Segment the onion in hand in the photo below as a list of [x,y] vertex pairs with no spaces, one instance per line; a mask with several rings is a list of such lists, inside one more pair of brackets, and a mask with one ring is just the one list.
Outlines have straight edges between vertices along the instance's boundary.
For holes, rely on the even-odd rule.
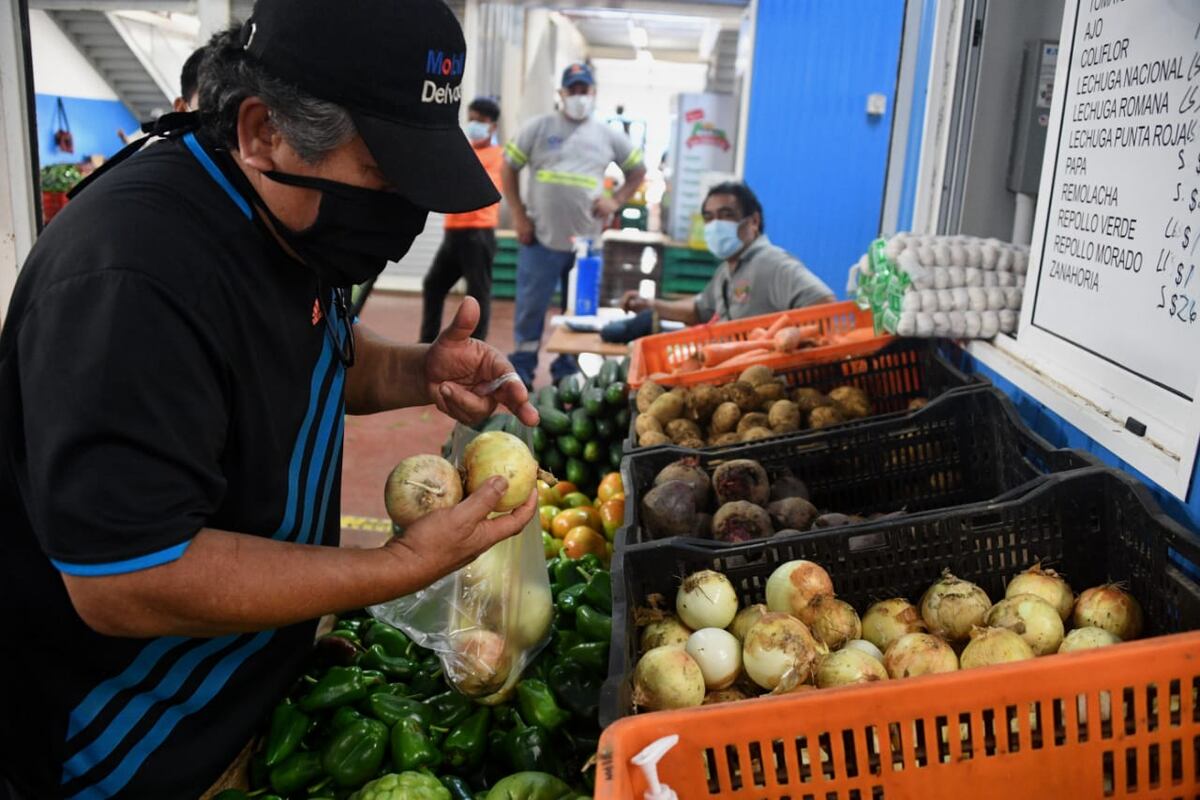
[[394,523],[402,528],[407,527],[431,512],[440,509],[449,508],[462,501],[463,489],[457,470],[448,461],[436,455],[420,454],[403,459],[392,471],[387,480],[385,488],[385,503],[389,517]]
[[503,431],[489,431],[479,435],[468,443],[463,454],[464,485],[467,493],[472,493],[481,487],[491,478],[498,475],[504,477],[508,485],[493,511],[501,513],[510,511],[525,502],[531,492],[535,491],[538,471],[537,463],[529,449],[518,437]]

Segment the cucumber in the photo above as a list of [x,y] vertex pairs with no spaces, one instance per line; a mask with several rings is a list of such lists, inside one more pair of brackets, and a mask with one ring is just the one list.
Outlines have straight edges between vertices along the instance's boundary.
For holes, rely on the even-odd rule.
[[614,382],[620,379],[620,366],[617,360],[610,359],[606,359],[599,370],[597,377],[597,387],[605,388]]
[[612,442],[609,446],[608,450],[609,464],[611,468],[615,470],[620,468],[623,455],[623,448],[621,442]]
[[585,442],[594,438],[596,432],[595,423],[584,408],[573,410],[570,415],[571,423],[571,435],[581,442]]
[[595,422],[596,436],[601,439],[607,440],[612,439],[617,430],[613,421],[603,417],[599,417]]
[[504,415],[509,417],[501,429],[508,433],[524,440],[523,432],[524,430],[524,424],[514,415]]
[[[582,448],[580,440],[569,434],[558,437],[557,442],[558,451],[569,458],[580,455]],[[574,484],[579,482],[572,481]]]
[[486,419],[480,429],[480,432],[487,432],[504,430],[507,424],[514,419],[513,415],[506,413],[498,413]]
[[548,385],[538,391],[534,405],[540,407],[559,408],[558,389],[553,385]]
[[578,375],[573,374],[565,377],[559,382],[557,393],[558,393],[558,399],[562,406],[573,405],[580,401],[581,387],[578,379]]
[[625,356],[620,360],[619,367],[619,379],[624,382],[627,382],[629,373],[631,360],[629,356]]
[[566,480],[576,485],[581,487],[587,483],[591,476],[591,471],[588,465],[584,462],[576,458],[571,457],[566,460]]
[[534,452],[540,454],[545,450],[548,441],[548,437],[545,431],[540,425],[532,429],[531,436]]
[[564,412],[554,408],[543,407],[539,409],[541,421],[540,426],[548,433],[556,436],[567,433],[570,430],[571,424],[569,416]]
[[628,391],[628,387],[624,382],[616,381],[608,385],[604,393],[604,400],[609,406],[618,407],[627,405]]
[[542,453],[539,454],[539,462],[542,467],[556,476],[562,475],[565,469],[566,461],[562,453],[555,447],[548,444]]
[[587,413],[593,416],[599,416],[603,410],[605,391],[597,386],[592,388],[585,389],[582,396],[582,404]]
[[582,457],[585,462],[592,463],[598,463],[605,455],[603,447],[600,441],[593,440],[587,442],[582,451]]
[[628,431],[631,418],[631,413],[627,405],[617,412],[614,418],[615,423],[618,429],[624,432]]

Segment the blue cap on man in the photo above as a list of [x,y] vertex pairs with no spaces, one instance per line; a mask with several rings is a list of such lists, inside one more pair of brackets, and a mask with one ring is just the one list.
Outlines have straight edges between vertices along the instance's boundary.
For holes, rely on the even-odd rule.
[[595,81],[591,68],[587,65],[583,63],[573,63],[564,70],[561,84],[563,88],[568,88],[577,84],[584,84],[590,86],[594,85]]

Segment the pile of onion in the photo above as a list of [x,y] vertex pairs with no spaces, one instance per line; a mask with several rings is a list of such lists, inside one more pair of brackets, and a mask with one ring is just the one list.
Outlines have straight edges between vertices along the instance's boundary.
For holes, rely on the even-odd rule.
[[703,628],[692,634],[686,643],[685,650],[695,660],[701,671],[707,690],[719,690],[728,688],[734,683],[740,673],[742,664],[741,646],[738,640],[728,631],[717,628]]
[[814,638],[808,628],[796,618],[787,614],[771,612],[764,615],[745,634],[742,656],[745,671],[752,681],[764,689],[774,690],[786,676],[797,683],[810,683],[817,658],[828,650]]
[[874,658],[857,649],[844,649],[822,657],[816,671],[816,683],[819,688],[825,688],[860,683],[867,683],[888,679],[888,673],[884,666]]
[[833,583],[828,573],[819,565],[807,560],[794,560],[785,563],[774,570],[766,584],[766,605],[770,611],[790,614],[798,618],[802,617],[805,608],[817,597],[834,595]]
[[1021,594],[1032,594],[1041,598],[1054,607],[1064,622],[1069,619],[1075,602],[1074,594],[1068,583],[1055,570],[1042,568],[1040,563],[1019,574],[1006,586],[1005,598]]
[[862,634],[861,623],[857,613],[849,603],[828,595],[823,595],[815,598],[805,609],[800,619],[807,625],[815,638],[832,650],[840,649],[847,641],[860,638]]
[[636,706],[653,711],[684,708],[702,705],[705,695],[705,683],[700,667],[683,647],[659,647],[645,653],[635,667],[633,679],[633,701]]
[[905,634],[926,631],[927,627],[918,610],[913,604],[903,598],[891,598],[874,603],[867,611],[862,620],[862,637],[884,653],[892,643]]
[[665,646],[684,646],[692,632],[689,628],[681,623],[677,617],[669,615],[662,619],[648,623],[641,633],[640,648],[642,652]]
[[1143,611],[1135,598],[1115,584],[1107,584],[1102,586],[1088,589],[1081,593],[1075,607],[1073,620],[1075,628],[1092,627],[1100,627],[1123,641],[1128,641],[1136,638],[1141,634],[1143,626]]
[[1019,635],[1005,628],[976,628],[971,634],[971,639],[964,649],[960,657],[961,669],[968,669],[1034,658],[1033,650]]
[[959,659],[951,647],[941,638],[925,633],[907,633],[891,643],[884,656],[883,663],[889,676],[895,679],[957,671],[959,667]]
[[1063,641],[1064,629],[1062,620],[1054,607],[1039,596],[1031,594],[1016,594],[1001,601],[990,609],[985,618],[987,626],[1009,629],[1020,636],[1038,656],[1057,652]]
[[1072,630],[1066,635],[1057,652],[1064,653],[1109,646],[1120,643],[1121,639],[1106,630],[1096,627],[1090,626]]
[[676,611],[681,621],[694,631],[703,628],[725,628],[733,622],[738,610],[737,595],[730,581],[721,573],[711,570],[701,570],[686,577],[682,582],[676,596]]
[[984,590],[972,582],[957,578],[948,570],[944,570],[941,578],[926,591],[921,601],[921,615],[930,632],[952,643],[964,641],[971,635],[972,629],[983,624],[984,619],[992,604]]
[[748,606],[739,611],[732,622],[728,627],[729,632],[741,643],[744,639],[746,633],[752,625],[758,621],[765,614],[769,612],[765,604],[759,603]]

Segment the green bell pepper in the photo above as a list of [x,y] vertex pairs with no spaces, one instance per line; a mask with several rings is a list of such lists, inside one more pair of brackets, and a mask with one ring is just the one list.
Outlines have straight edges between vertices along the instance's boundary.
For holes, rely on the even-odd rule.
[[411,718],[403,718],[392,728],[390,740],[393,766],[400,771],[414,770],[423,767],[437,767],[441,762],[442,756],[419,722]]
[[357,634],[361,634],[361,630],[368,621],[362,618],[342,618],[337,621],[334,626],[334,630],[346,630]]
[[439,779],[442,784],[448,791],[450,795],[450,800],[473,800],[474,795],[468,783],[458,776],[440,776]]
[[410,698],[397,696],[385,693],[371,694],[368,700],[368,706],[371,714],[391,728],[402,719],[411,717],[427,727],[433,722],[433,712],[425,703]]
[[608,667],[609,641],[594,641],[575,645],[564,651],[563,656],[599,673],[603,673]]
[[569,714],[559,707],[551,690],[545,682],[535,679],[525,679],[517,684],[517,705],[522,718],[551,732],[555,731],[569,718]]
[[337,709],[331,718],[330,725],[333,731],[338,731],[365,718],[358,710],[350,706],[342,706]]
[[576,630],[587,640],[593,642],[603,642],[607,643],[611,640],[612,630],[612,621],[611,616],[596,610],[589,605],[580,605],[576,611]]
[[416,664],[410,659],[402,655],[398,656],[390,655],[384,648],[382,644],[377,643],[368,647],[368,649],[360,655],[357,662],[359,666],[365,669],[378,670],[390,678],[407,679],[412,677],[416,669]]
[[565,588],[555,597],[555,604],[559,610],[565,615],[574,614],[582,601],[583,595],[586,589],[586,584],[582,583],[578,583]]
[[378,644],[387,655],[395,657],[409,656],[412,648],[412,642],[403,632],[384,622],[375,621],[366,628],[363,638],[364,644],[368,649]]
[[536,725],[525,726],[519,716],[515,718],[516,726],[500,739],[500,754],[514,772],[535,771],[562,774],[563,765],[548,731]]
[[572,586],[585,583],[587,577],[578,570],[583,561],[565,558],[560,554],[551,564],[551,582],[564,590]]
[[560,655],[573,646],[586,642],[582,634],[575,630],[561,629],[555,629],[552,641],[554,653]]
[[265,762],[267,767],[273,767],[295,752],[308,730],[311,723],[310,718],[290,701],[284,701],[275,707],[272,714],[265,752]]
[[372,687],[384,682],[382,674],[365,672],[361,668],[335,666],[328,669],[306,695],[299,701],[299,709],[308,712],[336,707],[356,702],[366,697]]
[[389,734],[388,727],[376,719],[360,718],[337,730],[325,747],[321,755],[323,769],[340,787],[359,787],[380,769],[388,748]]
[[586,583],[583,596],[584,601],[600,611],[611,614],[612,610],[612,593],[611,574],[607,570],[601,569],[592,573]]
[[464,720],[448,732],[442,743],[441,748],[447,764],[456,770],[474,768],[481,762],[486,748],[488,726],[490,718],[490,710],[485,706],[480,707]]
[[486,795],[486,800],[569,800],[577,796],[570,786],[554,775],[535,771],[522,771],[508,776],[496,783]]
[[431,711],[433,721],[440,727],[450,729],[462,722],[471,714],[475,707],[474,703],[468,698],[454,690],[450,690],[429,698],[425,702]]
[[294,753],[270,770],[269,780],[272,789],[280,795],[286,796],[301,790],[323,774],[322,756],[315,752],[305,751]]
[[416,673],[409,683],[411,693],[418,697],[427,697],[445,691],[445,682],[443,678],[444,672],[440,662],[435,655],[430,655],[420,662]]
[[559,659],[549,670],[550,679],[549,684],[554,687],[555,696],[561,704],[578,717],[587,718],[594,718],[597,714],[600,691],[603,679],[601,674],[587,668],[577,662],[566,659]]

